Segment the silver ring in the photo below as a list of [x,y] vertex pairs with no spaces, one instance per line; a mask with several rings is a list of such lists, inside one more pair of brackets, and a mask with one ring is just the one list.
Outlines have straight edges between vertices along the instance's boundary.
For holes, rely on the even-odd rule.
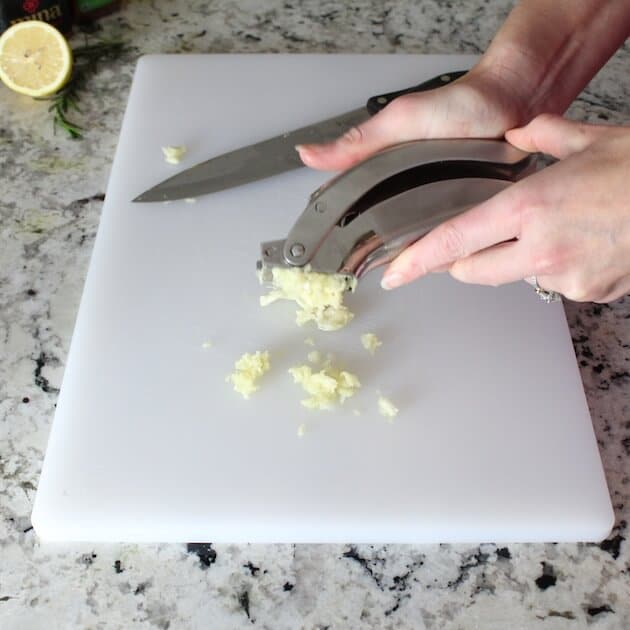
[[537,276],[533,276],[534,286],[536,293],[540,299],[546,303],[550,303],[560,301],[561,295],[557,292],[551,290],[549,291],[541,288],[536,277]]

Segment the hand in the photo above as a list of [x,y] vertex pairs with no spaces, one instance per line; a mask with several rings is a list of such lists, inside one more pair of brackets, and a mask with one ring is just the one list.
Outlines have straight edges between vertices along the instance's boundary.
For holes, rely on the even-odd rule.
[[560,158],[558,162],[512,185],[485,202],[442,224],[403,252],[387,269],[382,284],[384,288],[394,288],[433,271],[448,270],[455,279],[470,283],[498,285],[536,276],[541,287],[558,292],[575,301],[609,302],[630,292],[630,203],[628,196],[630,165],[630,127],[599,126],[573,122],[554,115],[543,114],[526,126],[506,132],[506,139],[513,145],[526,151],[538,151]]
[[397,98],[380,112],[361,125],[353,128],[334,142],[318,145],[302,145],[297,148],[304,163],[309,167],[325,170],[343,170],[384,148],[401,142],[424,138],[470,137],[502,138],[506,130],[524,122],[522,108],[513,91],[508,88],[505,80],[495,75],[495,70],[480,65],[455,82],[431,91],[406,95]]

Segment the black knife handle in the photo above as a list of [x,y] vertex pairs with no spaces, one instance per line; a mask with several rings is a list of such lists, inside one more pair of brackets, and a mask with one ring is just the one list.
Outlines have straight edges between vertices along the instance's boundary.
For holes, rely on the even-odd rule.
[[415,86],[405,89],[371,97],[367,102],[366,107],[369,114],[373,115],[379,112],[393,100],[398,97],[406,94],[425,91],[437,88],[452,82],[466,74],[467,71],[455,71],[442,74]]

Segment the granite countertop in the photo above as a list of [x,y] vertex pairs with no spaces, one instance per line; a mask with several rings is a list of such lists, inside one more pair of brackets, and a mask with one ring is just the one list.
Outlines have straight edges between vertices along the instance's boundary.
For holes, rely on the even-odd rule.
[[[609,305],[565,304],[573,339],[616,513],[616,527],[603,544],[386,546],[330,545],[40,545],[30,525],[30,514],[81,292],[97,227],[108,176],[137,54],[161,52],[279,52],[480,53],[514,4],[506,0],[466,0],[461,3],[432,0],[413,2],[272,0],[263,4],[224,0],[175,2],[136,2],[99,23],[102,36],[120,36],[138,49],[122,60],[101,66],[82,101],[83,111],[77,117],[87,129],[85,140],[73,141],[53,132],[46,105],[0,89],[0,161],[2,172],[0,227],[0,626],[5,629],[74,628],[437,628],[444,630],[483,628],[630,628],[630,554],[626,540],[630,500],[630,298]],[[593,121],[630,122],[630,47],[622,48],[571,107],[571,116]]]

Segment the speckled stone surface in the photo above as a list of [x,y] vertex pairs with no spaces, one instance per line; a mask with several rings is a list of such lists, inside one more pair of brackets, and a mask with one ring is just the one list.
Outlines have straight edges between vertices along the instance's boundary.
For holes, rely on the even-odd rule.
[[[87,129],[85,140],[74,142],[53,133],[45,105],[0,89],[0,559],[0,625],[3,629],[100,628],[425,628],[451,630],[479,628],[618,629],[630,627],[630,554],[626,540],[630,500],[630,297],[607,306],[566,304],[569,322],[618,520],[611,537],[600,544],[560,545],[370,546],[340,545],[312,546],[151,545],[40,545],[30,527],[30,512],[103,198],[136,57],[151,52],[309,52],[474,53],[483,51],[513,3],[503,0],[391,2],[355,1],[185,2],[132,2],[124,11],[100,23],[105,36],[120,36],[138,49],[123,60],[102,67],[90,83],[77,118]],[[571,108],[571,115],[582,119],[630,123],[630,49],[626,46],[610,61]]]

